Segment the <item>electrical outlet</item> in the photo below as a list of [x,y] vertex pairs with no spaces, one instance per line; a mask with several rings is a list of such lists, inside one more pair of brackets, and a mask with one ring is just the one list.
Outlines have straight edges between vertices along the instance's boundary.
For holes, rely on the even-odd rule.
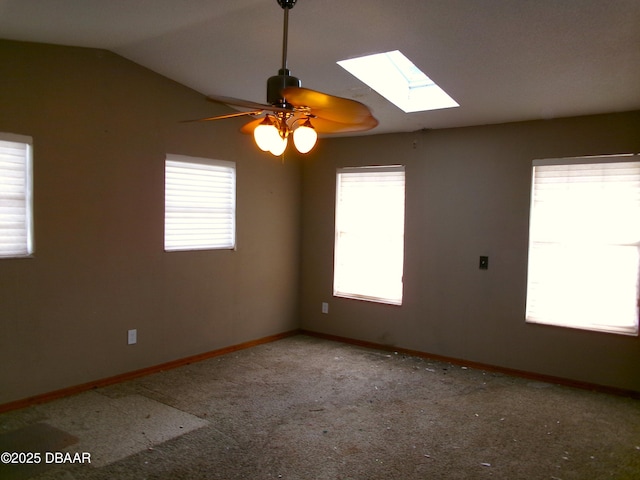
[[329,304],[326,302],[322,302],[322,313],[324,314],[328,314],[329,310]]
[[137,343],[137,329],[132,329],[128,330],[128,345],[132,345]]

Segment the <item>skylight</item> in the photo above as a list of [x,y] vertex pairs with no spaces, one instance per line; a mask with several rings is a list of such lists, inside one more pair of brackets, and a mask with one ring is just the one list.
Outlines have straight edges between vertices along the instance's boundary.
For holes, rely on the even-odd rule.
[[375,90],[406,113],[421,111],[458,107],[458,103],[454,100],[399,51],[395,50],[388,52],[370,55],[336,62],[340,66]]

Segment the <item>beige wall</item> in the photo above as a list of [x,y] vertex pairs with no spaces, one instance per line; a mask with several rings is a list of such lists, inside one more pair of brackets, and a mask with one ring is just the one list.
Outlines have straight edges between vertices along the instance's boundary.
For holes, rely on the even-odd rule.
[[[34,141],[35,203],[35,258],[0,260],[0,404],[298,328],[298,288],[300,225],[300,170],[295,157],[285,161],[257,152],[250,139],[237,133],[241,120],[202,124],[183,124],[178,121],[224,112],[193,91],[106,51],[0,41],[0,131],[33,136]],[[236,161],[237,167],[238,251],[163,252],[164,156],[166,152]],[[138,329],[138,345],[127,346],[127,329]]]
[[[634,338],[524,324],[530,162],[536,158],[640,151],[640,112],[537,122],[352,138],[323,139],[301,165],[295,156],[284,162],[256,151],[251,140],[236,133],[242,120],[203,124],[182,124],[178,121],[224,112],[190,90],[106,51],[0,41],[0,130],[34,137],[36,255],[31,259],[0,259],[0,404],[298,328],[307,329],[463,359],[640,391],[640,341]],[[332,298],[333,217],[336,167],[392,162],[407,165],[405,305],[396,307]],[[237,161],[238,180],[238,251],[163,252],[163,161],[165,152]],[[138,328],[138,345],[126,346],[126,331]],[[490,255],[490,270],[478,271],[478,255]],[[320,314],[322,301],[330,302],[330,314]]]
[[[323,141],[303,168],[303,243],[301,313],[303,329],[574,380],[640,391],[640,339],[632,337],[526,324],[524,319],[531,160],[538,158],[640,152],[640,112],[609,115],[352,138],[340,138]],[[332,297],[332,272],[335,171],[339,166],[399,163],[406,165],[406,214],[404,304],[398,307]],[[479,255],[489,255],[489,270],[478,270]],[[330,303],[329,314],[321,314],[321,302]]]

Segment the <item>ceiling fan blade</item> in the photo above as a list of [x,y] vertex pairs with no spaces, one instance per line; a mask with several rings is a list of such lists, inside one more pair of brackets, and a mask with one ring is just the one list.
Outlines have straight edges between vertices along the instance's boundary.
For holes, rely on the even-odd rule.
[[357,101],[340,97],[330,95],[320,92],[300,87],[287,87],[282,90],[282,93],[287,102],[293,105],[297,108],[304,107],[308,107],[312,115],[336,122],[346,124],[357,124],[361,123],[369,125],[375,122],[371,128],[377,125],[377,120],[372,116],[371,112],[367,106]]
[[358,123],[353,123],[347,124],[330,120],[322,117],[311,118],[310,121],[312,125],[319,134],[325,133],[329,134],[336,133],[342,133],[362,131],[370,130],[371,129],[378,125],[378,121],[373,117],[371,116],[366,119]]
[[252,134],[255,129],[258,125],[264,121],[264,119],[262,118],[258,118],[247,123],[241,127],[240,132],[244,134]]
[[286,108],[250,101],[230,97],[222,96],[213,95],[205,97],[211,102],[225,104],[225,105],[241,107],[256,110],[267,110],[279,112],[289,112],[292,110]]
[[190,120],[183,120],[182,123],[195,122],[201,122],[217,120],[231,118],[248,115],[253,116],[263,113],[263,110],[254,110],[256,111],[239,112],[210,117],[203,118]]

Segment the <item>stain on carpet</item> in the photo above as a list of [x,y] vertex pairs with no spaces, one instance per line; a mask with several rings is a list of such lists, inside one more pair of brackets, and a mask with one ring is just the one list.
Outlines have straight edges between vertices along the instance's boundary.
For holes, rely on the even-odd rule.
[[[66,432],[45,423],[38,423],[10,432],[0,434],[0,451],[22,455],[14,455],[16,461],[31,461],[31,463],[0,463],[0,478],[4,480],[24,480],[40,474],[55,465],[45,462],[45,453],[59,451],[78,442],[78,438]],[[35,455],[29,454],[39,454],[40,462]]]

